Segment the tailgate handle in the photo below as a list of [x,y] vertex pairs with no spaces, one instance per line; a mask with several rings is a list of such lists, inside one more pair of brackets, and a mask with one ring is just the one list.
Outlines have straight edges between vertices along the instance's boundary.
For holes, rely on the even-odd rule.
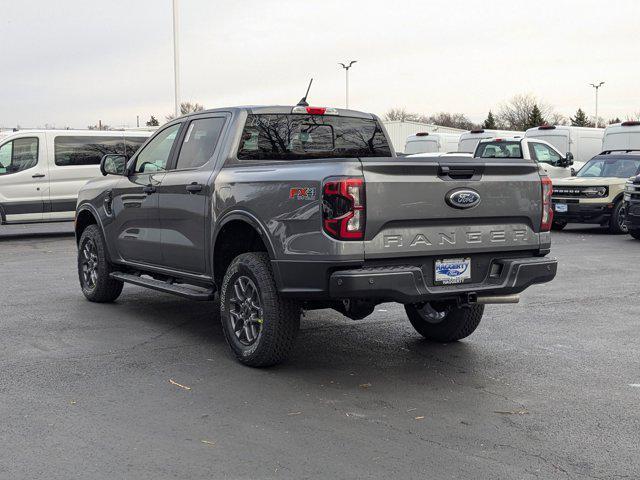
[[441,166],[439,176],[449,177],[452,179],[469,179],[473,178],[476,173],[475,169],[471,168],[464,168],[458,169],[452,168],[448,166]]

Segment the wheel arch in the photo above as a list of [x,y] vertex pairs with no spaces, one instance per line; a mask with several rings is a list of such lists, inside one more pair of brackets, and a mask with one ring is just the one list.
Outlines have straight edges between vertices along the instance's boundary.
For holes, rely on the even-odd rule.
[[[212,271],[216,285],[220,286],[227,266],[239,254],[251,251],[265,251],[271,260],[275,259],[275,249],[265,226],[251,213],[244,211],[235,211],[227,214],[217,223],[212,240]],[[276,282],[279,277],[276,273]],[[229,241],[235,238],[233,242]]]

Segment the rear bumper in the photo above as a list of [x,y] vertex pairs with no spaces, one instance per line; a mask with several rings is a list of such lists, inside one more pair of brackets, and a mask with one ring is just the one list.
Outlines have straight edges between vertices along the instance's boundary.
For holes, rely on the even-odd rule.
[[[591,204],[569,203],[561,201],[552,200],[553,206],[554,221],[572,223],[607,224],[611,220],[612,210],[609,203],[604,204]],[[567,204],[568,212],[558,212],[556,209],[556,203]]]
[[481,293],[485,295],[505,295],[519,293],[534,284],[545,283],[553,280],[557,271],[557,262],[556,258],[533,257],[520,259],[498,259],[493,263],[499,266],[499,273],[492,275],[488,274],[481,283],[475,283],[441,286],[432,286],[425,277],[423,269],[417,266],[393,266],[371,267],[337,271],[331,274],[329,282],[329,294],[332,299],[362,298],[409,303],[454,298],[473,293]]

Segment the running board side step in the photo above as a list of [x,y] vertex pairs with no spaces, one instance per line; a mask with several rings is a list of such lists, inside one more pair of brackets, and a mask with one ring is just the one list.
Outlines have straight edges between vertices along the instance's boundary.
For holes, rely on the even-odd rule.
[[109,275],[114,279],[127,283],[144,287],[198,301],[209,301],[214,299],[215,295],[215,290],[202,288],[194,286],[185,286],[155,279],[143,277],[139,275],[129,274],[121,272],[113,272]]

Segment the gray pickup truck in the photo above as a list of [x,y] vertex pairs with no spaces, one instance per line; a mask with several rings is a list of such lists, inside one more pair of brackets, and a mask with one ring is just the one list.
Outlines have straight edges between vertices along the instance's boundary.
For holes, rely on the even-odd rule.
[[378,117],[364,112],[299,105],[292,107],[239,107],[215,109],[181,117],[160,128],[131,158],[107,154],[100,165],[104,178],[92,180],[80,191],[76,217],[79,279],[83,293],[92,302],[112,302],[119,296],[125,282],[197,300],[212,300],[219,293],[222,326],[228,344],[241,362],[255,367],[280,363],[292,349],[302,310],[332,308],[353,319],[365,318],[379,302],[402,302],[411,325],[427,339],[448,343],[468,336],[478,327],[486,304],[514,302],[529,285],[551,281],[556,274],[557,260],[550,258],[551,182],[533,161],[506,158],[474,159],[467,157],[398,158]]

